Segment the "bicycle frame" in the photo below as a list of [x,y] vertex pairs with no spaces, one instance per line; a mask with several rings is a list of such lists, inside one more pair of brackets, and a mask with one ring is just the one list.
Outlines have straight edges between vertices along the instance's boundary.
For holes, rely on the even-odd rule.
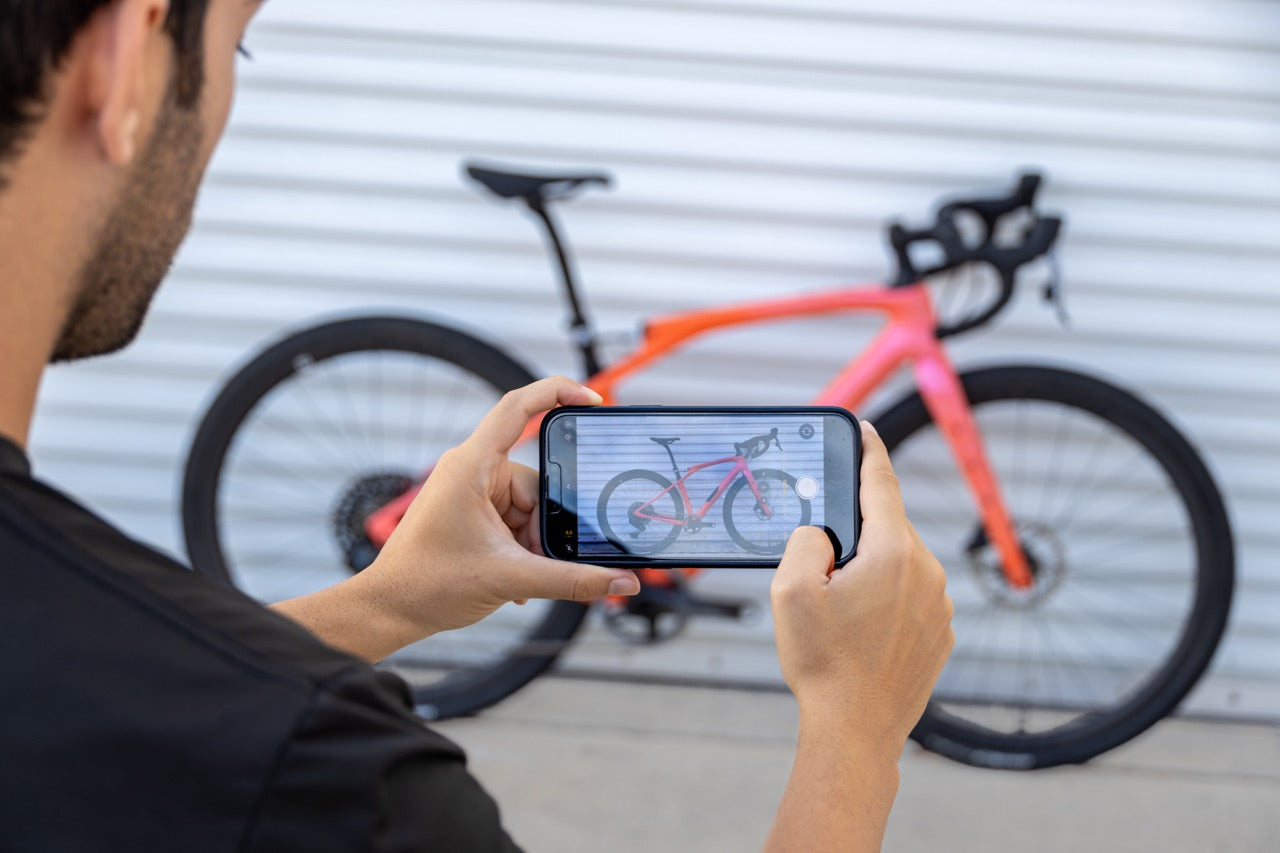
[[[588,378],[586,383],[602,396],[606,405],[615,403],[617,386],[652,363],[670,355],[692,339],[720,328],[830,313],[876,311],[886,315],[887,321],[875,339],[818,394],[814,405],[836,405],[854,411],[872,390],[903,365],[909,364],[928,411],[945,438],[978,507],[988,540],[996,547],[1006,578],[1015,589],[1027,589],[1034,580],[953,364],[936,336],[936,318],[926,286],[920,282],[902,287],[851,286],[794,297],[776,298],[659,316],[647,324],[642,342],[621,360]],[[385,542],[417,492],[415,488],[370,516],[365,528],[376,545]],[[537,434],[536,421],[524,432],[523,441]]]
[[1033,579],[955,369],[935,334],[936,318],[924,283],[895,288],[877,286],[847,287],[800,296],[765,300],[661,316],[648,323],[642,344],[620,361],[591,377],[587,383],[612,405],[618,384],[655,361],[671,354],[693,338],[718,328],[843,311],[879,311],[887,316],[887,324],[859,356],[849,363],[812,401],[814,405],[838,405],[854,411],[871,391],[902,365],[910,362],[915,381],[930,413],[948,443],[979,509],[987,536],[997,549],[1006,577],[1016,589],[1030,588]]
[[[671,485],[637,508],[634,514],[640,518],[653,521],[658,521],[677,526],[686,526],[689,517],[701,521],[713,505],[722,497],[736,477],[740,474],[744,476],[756,500],[761,504],[768,515],[772,515],[772,511],[765,500],[743,456],[730,456],[692,466],[678,479]],[[694,510],[684,482],[694,474],[709,467],[734,462],[734,466],[721,482],[709,499],[705,501],[699,509]],[[673,488],[678,490],[687,518],[679,519],[649,512],[649,508],[664,495],[670,492]]]

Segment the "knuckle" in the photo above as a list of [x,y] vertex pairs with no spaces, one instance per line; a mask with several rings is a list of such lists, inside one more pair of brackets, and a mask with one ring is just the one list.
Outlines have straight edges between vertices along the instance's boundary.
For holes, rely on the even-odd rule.
[[770,598],[775,604],[780,603],[785,604],[794,601],[799,597],[800,587],[795,581],[780,574],[775,574],[770,589]]
[[913,568],[916,561],[916,549],[914,540],[910,536],[900,535],[894,537],[887,542],[884,549],[885,557],[894,564],[907,568]]
[[569,598],[574,601],[583,601],[595,598],[598,594],[594,588],[596,585],[590,577],[583,575],[575,575],[571,581],[569,591]]
[[890,465],[886,464],[882,466],[878,466],[873,475],[874,483],[879,489],[896,493],[900,492],[900,482],[896,473]]
[[940,562],[930,555],[930,580],[933,587],[938,594],[944,594],[948,583],[948,578],[946,573]]

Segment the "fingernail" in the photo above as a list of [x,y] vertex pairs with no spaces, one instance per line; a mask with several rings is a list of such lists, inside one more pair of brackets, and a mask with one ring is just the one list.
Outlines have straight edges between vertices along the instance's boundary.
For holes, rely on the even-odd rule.
[[633,595],[638,593],[640,588],[638,580],[634,577],[620,577],[614,579],[610,584],[607,594],[614,595]]
[[599,405],[603,403],[603,396],[588,386],[583,385],[582,388],[595,398],[595,404]]
[[864,428],[873,434],[878,436],[878,432],[874,426],[870,421],[866,420],[862,420],[861,423]]

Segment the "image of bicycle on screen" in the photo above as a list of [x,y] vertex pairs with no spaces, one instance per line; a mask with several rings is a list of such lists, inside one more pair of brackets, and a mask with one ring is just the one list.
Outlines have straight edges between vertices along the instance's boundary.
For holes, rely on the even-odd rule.
[[[748,462],[766,453],[772,443],[781,449],[775,426],[768,434],[755,436],[734,445],[735,454],[692,465],[682,474],[671,445],[682,440],[677,436],[649,436],[649,440],[664,449],[669,455],[674,481],[653,470],[633,469],[618,474],[607,483],[597,504],[600,528],[610,544],[625,553],[651,555],[663,552],[675,542],[681,532],[694,535],[717,526],[706,517],[723,496],[723,529],[738,547],[759,554],[781,554],[791,531],[810,522],[812,497],[817,496],[817,478],[806,475],[802,482],[786,471],[762,468],[753,472]],[[732,466],[702,504],[695,508],[687,487],[689,479],[705,469],[728,465]]]
[[798,526],[822,522],[822,508],[814,506],[823,478],[823,441],[811,417],[774,418],[745,423],[714,416],[686,416],[676,421],[658,414],[627,417],[592,417],[586,414],[572,418],[574,501],[578,509],[577,553],[580,559],[621,554],[675,558],[744,555],[780,555],[791,532]]

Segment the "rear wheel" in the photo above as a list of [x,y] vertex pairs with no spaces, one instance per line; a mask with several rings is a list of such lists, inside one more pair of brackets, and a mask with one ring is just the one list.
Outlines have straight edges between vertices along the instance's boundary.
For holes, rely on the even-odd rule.
[[624,554],[648,556],[658,554],[674,543],[683,527],[684,511],[680,497],[670,480],[655,472],[643,469],[633,469],[618,474],[606,484],[598,500],[597,513],[602,533],[608,542]]
[[[189,453],[183,484],[183,522],[188,552],[195,571],[234,585],[265,604],[305,594],[336,583],[371,564],[378,551],[363,528],[369,515],[420,482],[443,451],[462,442],[503,393],[533,381],[532,373],[500,350],[459,331],[428,322],[396,317],[368,317],[329,323],[287,337],[257,356],[226,384],[203,419]],[[509,604],[473,627],[442,633],[401,650],[384,663],[409,680],[420,716],[438,718],[474,712],[507,696],[549,667],[580,626],[587,607],[575,602],[530,601],[524,608]]]
[[961,378],[1035,580],[1029,589],[1014,589],[1006,580],[949,449],[917,393],[909,396],[876,421],[901,481],[908,516],[948,573],[957,644],[913,737],[926,748],[974,765],[1027,769],[1083,761],[1131,739],[1173,710],[1205,670],[1224,630],[1233,590],[1233,543],[1221,497],[1204,464],[1189,443],[1155,410],[1123,390],[1075,372],[1039,367],[1007,367],[965,373]]

